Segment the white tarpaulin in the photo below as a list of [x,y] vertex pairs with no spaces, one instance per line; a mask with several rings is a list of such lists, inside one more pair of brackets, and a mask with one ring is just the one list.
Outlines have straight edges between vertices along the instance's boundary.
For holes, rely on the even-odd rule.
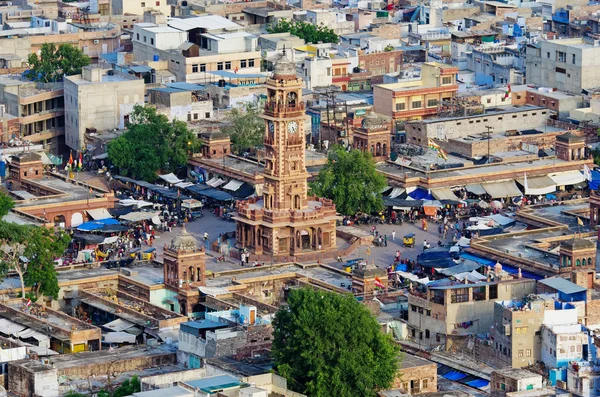
[[480,195],[486,194],[486,192],[482,185],[478,183],[473,183],[475,184],[467,184],[465,187],[465,189],[469,192],[479,196]]
[[50,340],[50,337],[37,331],[31,329],[27,329],[20,332],[15,336],[17,336],[22,339],[27,339],[32,338],[40,342],[46,341]]
[[20,332],[28,328],[26,327],[3,318],[0,318],[0,332],[1,332],[7,335],[13,335],[15,336]]
[[227,288],[217,287],[212,287],[200,286],[202,287],[198,287],[199,291],[203,294],[209,296],[215,297],[219,295],[225,295],[230,293],[230,292]]
[[243,184],[244,183],[236,180],[230,180],[224,187],[223,185],[223,189],[231,191],[237,191]]
[[106,237],[102,243],[103,244],[113,244],[117,242],[119,238],[118,236],[112,236],[110,237]]
[[125,332],[110,332],[103,335],[103,342],[110,343],[126,343],[135,344],[136,340],[136,336]]
[[550,177],[546,176],[537,176],[535,177],[527,177],[527,186],[525,186],[525,178],[518,178],[516,179],[519,184],[525,188],[525,195],[544,195],[550,193],[556,192],[556,184]]
[[405,189],[398,187],[394,187],[392,191],[389,195],[388,197],[392,199],[397,197],[401,195],[405,192]]
[[202,202],[194,199],[187,199],[182,201],[181,206],[183,208],[191,209],[204,207],[203,206]]
[[153,203],[142,200],[127,199],[119,200],[119,204],[123,206],[134,206],[138,208],[141,208],[149,206],[153,206]]
[[189,182],[182,182],[175,184],[175,187],[181,188],[181,189],[194,185],[193,183]]
[[111,214],[106,210],[108,209],[100,208],[102,209],[85,210],[88,214],[93,220],[97,220],[106,219],[112,218]]
[[222,179],[218,178],[217,180],[213,182],[211,186],[215,188],[219,187],[220,186],[226,182]]
[[448,200],[459,201],[460,199],[453,193],[452,189],[448,188],[440,188],[438,189],[433,189],[432,188],[431,193],[435,199],[440,200]]
[[558,186],[562,186],[573,185],[581,183],[585,181],[585,177],[584,177],[583,173],[577,170],[573,170],[571,171],[561,172],[557,173],[553,173],[548,175],[554,182]]
[[217,181],[220,178],[214,177],[212,178],[207,181],[206,180],[206,185],[213,186],[213,183]]
[[103,325],[103,327],[110,329],[110,330],[118,332],[123,331],[134,326],[135,326],[135,324],[125,320],[121,319],[117,319],[113,321]]
[[168,173],[170,174],[163,175],[159,175],[159,178],[170,184],[176,184],[182,182],[184,182],[183,181],[176,177],[173,173]]
[[518,197],[522,195],[521,191],[518,188],[514,180],[510,180],[487,183],[482,184],[483,187],[487,194],[494,198]]
[[151,219],[160,214],[157,212],[131,212],[131,213],[120,216],[120,220],[124,221],[133,222],[137,222],[146,221]]
[[36,354],[41,357],[54,355],[58,355],[59,353],[46,347],[42,346],[38,346],[30,345],[31,346],[26,346],[27,351],[30,353],[32,352]]

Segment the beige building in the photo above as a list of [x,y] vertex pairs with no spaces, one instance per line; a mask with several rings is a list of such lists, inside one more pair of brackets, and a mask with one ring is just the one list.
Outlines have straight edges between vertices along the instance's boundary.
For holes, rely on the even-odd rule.
[[488,332],[493,324],[494,303],[499,300],[520,298],[535,291],[535,280],[521,279],[510,280],[488,283],[447,285],[427,288],[425,292],[414,291],[409,294],[408,299],[409,306],[408,317],[408,323],[413,341],[425,346],[441,346],[448,349],[464,341],[470,336]]
[[65,137],[66,145],[75,150],[80,150],[83,145],[83,137],[86,130],[91,128],[101,131],[125,127],[128,118],[134,106],[144,104],[145,87],[143,80],[131,75],[122,73],[112,70],[103,69],[96,66],[89,66],[84,68],[81,75],[69,76],[65,78],[64,85],[66,115],[65,120]]
[[171,16],[171,6],[167,4],[167,0],[112,0],[112,15],[143,15],[147,11],[158,11],[167,16]]
[[[50,83],[46,84],[22,79],[18,77],[7,76],[0,79],[0,103],[4,105],[3,117],[5,113],[18,117],[19,132],[15,138],[29,141],[33,144],[44,144],[44,149],[55,153],[59,152],[64,144],[64,133],[65,129],[64,114],[64,101],[62,83]],[[5,140],[11,140],[13,136],[7,136]]]
[[223,17],[215,15],[207,15],[192,18],[168,20],[168,26],[145,23],[135,25],[132,40],[133,44],[134,60],[139,61],[150,61],[158,59],[168,61],[168,70],[175,75],[177,81],[194,82],[216,82],[223,78],[237,78],[245,76],[251,76],[260,72],[261,53],[258,49],[258,38],[249,33],[245,32],[243,27]]

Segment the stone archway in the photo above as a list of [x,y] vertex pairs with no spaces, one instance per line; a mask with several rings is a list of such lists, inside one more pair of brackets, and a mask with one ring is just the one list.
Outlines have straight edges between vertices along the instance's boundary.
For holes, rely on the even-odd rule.
[[[66,225],[66,219],[64,215],[61,214],[57,214],[59,215],[54,216],[53,221],[55,226],[60,226],[65,227]],[[81,224],[80,222],[79,226]]]
[[81,213],[80,212],[76,212],[71,215],[70,224],[71,227],[76,227],[82,224],[83,222],[83,217]]

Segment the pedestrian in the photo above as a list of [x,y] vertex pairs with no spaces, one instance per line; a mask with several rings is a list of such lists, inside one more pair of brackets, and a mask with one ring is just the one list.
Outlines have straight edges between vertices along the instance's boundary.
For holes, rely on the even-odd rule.
[[396,233],[394,229],[392,232],[392,241],[395,241],[395,237]]
[[245,254],[243,251],[241,254],[241,266],[244,266],[245,260]]
[[376,227],[374,226],[372,226],[372,233],[374,237],[375,235]]
[[384,235],[384,246],[386,247],[388,246],[387,239],[388,241],[387,236],[388,235]]

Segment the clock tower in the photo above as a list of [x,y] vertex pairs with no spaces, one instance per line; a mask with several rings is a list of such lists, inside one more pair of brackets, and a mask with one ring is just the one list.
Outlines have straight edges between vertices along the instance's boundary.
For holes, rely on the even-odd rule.
[[264,185],[262,198],[238,202],[237,231],[236,238],[239,246],[249,250],[255,254],[269,254],[276,259],[280,258],[288,260],[318,251],[325,258],[324,252],[332,253],[336,246],[335,222],[336,218],[335,206],[330,200],[308,196],[307,174],[305,163],[305,141],[304,124],[306,117],[304,104],[301,99],[302,95],[302,80],[296,76],[296,66],[286,57],[285,52],[275,65],[272,77],[267,80],[267,100],[262,117],[265,123]]

